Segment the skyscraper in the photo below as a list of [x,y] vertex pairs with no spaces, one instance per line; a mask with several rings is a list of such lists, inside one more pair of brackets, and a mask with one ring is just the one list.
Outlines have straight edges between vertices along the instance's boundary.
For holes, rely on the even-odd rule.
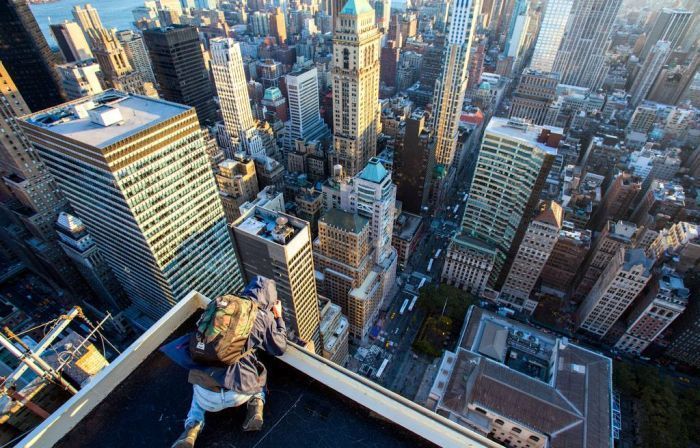
[[312,141],[328,137],[330,133],[326,124],[321,118],[319,104],[318,70],[314,67],[310,66],[296,70],[289,74],[285,78],[289,103],[290,127],[290,136],[289,141],[293,147],[295,140]]
[[76,5],[73,9],[73,15],[88,39],[91,49],[101,68],[101,75],[106,86],[131,93],[155,96],[153,86],[139,73],[134,70],[123,47],[117,38],[113,30],[109,30],[103,27],[98,12],[88,4],[83,7]]
[[0,205],[2,212],[18,223],[19,232],[5,232],[0,228],[0,237],[31,269],[63,287],[69,287],[74,274],[62,251],[56,242],[56,236],[53,225],[60,211],[64,210],[67,205],[56,184],[46,167],[21,130],[16,119],[30,112],[29,108],[0,60],[0,83],[3,87],[0,91],[0,168]]
[[549,0],[546,5],[544,11],[540,30],[536,42],[533,55],[530,64],[530,68],[544,72],[552,72],[557,54],[564,36],[571,11],[575,0]]
[[580,299],[586,296],[620,247],[628,248],[632,246],[637,228],[633,223],[622,221],[616,222],[607,222],[594,244],[584,265],[578,272],[578,284],[576,288],[575,297]]
[[384,33],[388,32],[391,14],[391,0],[376,0],[374,3],[374,8],[376,12],[376,22],[379,29]]
[[453,160],[457,143],[458,129],[468,78],[468,60],[478,13],[480,6],[479,0],[456,0],[450,4],[449,25],[449,30],[445,39],[441,74],[435,83],[433,115],[433,127],[436,139],[435,152],[435,159],[437,163],[449,168]]
[[576,328],[600,337],[604,336],[641,292],[649,281],[652,275],[651,271],[654,261],[646,257],[642,249],[626,249],[621,247],[615,254],[577,311],[575,319]]
[[28,5],[27,0],[0,0],[0,60],[31,111],[37,111],[63,102],[64,98],[58,75],[53,68],[57,61],[56,57],[51,51]]
[[[545,128],[531,125],[519,119],[507,119],[494,117],[489,121],[484,134],[461,226],[461,235],[453,239],[448,248],[448,254],[443,274],[444,279],[465,289],[473,289],[472,279],[483,278],[483,272],[488,271],[488,285],[492,288],[503,281],[502,276],[508,272],[507,260],[512,260],[519,245],[529,221],[536,210],[539,196],[557,152],[563,130],[559,128]],[[467,250],[459,246],[469,246],[469,252],[483,252],[490,263],[481,262],[475,263],[471,257],[450,257],[451,252],[463,253]]]
[[552,71],[560,74],[562,83],[594,89],[600,88],[607,74],[606,59],[606,53],[609,47],[615,19],[623,0],[575,0],[571,9],[563,38],[554,61]]
[[[315,254],[319,272],[324,274],[321,284],[327,297],[342,307],[350,322],[352,335],[361,338],[365,336],[371,322],[377,315],[380,303],[387,297],[395,282],[397,262],[396,250],[391,246],[396,195],[396,187],[392,182],[390,173],[377,158],[372,158],[360,173],[351,178],[344,177],[341,166],[334,166],[334,177],[327,180],[322,189],[325,213],[319,221],[319,237],[315,243]],[[351,254],[344,251],[356,251]]]
[[68,99],[73,100],[86,96],[94,95],[103,91],[102,85],[100,81],[100,66],[93,60],[84,60],[71,63],[59,65],[55,67],[61,78],[62,85]]
[[319,235],[314,244],[313,254],[315,267],[322,279],[323,294],[336,304],[340,305],[350,324],[350,334],[357,339],[363,338],[367,333],[381,301],[382,289],[380,276],[373,270],[373,254],[371,250],[369,220],[357,214],[333,208],[324,213],[318,223]]
[[333,36],[333,115],[334,153],[332,157],[332,164],[341,164],[350,176],[357,174],[376,153],[376,141],[378,129],[379,107],[378,99],[379,85],[379,68],[380,36],[375,23],[374,11],[366,0],[348,0],[336,18]]
[[285,16],[281,8],[275,8],[275,10],[271,13],[270,18],[269,30],[271,35],[276,38],[278,45],[286,44],[287,34]]
[[558,239],[562,224],[563,214],[562,208],[557,202],[549,201],[541,205],[538,215],[529,224],[507,276],[497,301],[520,311],[534,312],[538,302],[532,299],[531,295],[542,271]]
[[378,158],[372,158],[358,175],[353,179],[354,197],[351,201],[356,208],[357,213],[370,219],[370,235],[375,253],[375,262],[381,265],[386,260],[392,257],[394,250],[391,245],[396,196],[396,188],[389,173]]
[[692,23],[693,17],[693,12],[685,9],[669,8],[662,8],[646,38],[645,43],[640,53],[640,59],[645,60],[651,52],[656,43],[660,41],[666,41],[670,43],[671,50],[674,50],[683,40]]
[[630,103],[632,107],[636,107],[646,98],[665,64],[671,51],[671,46],[669,41],[658,41],[651,49],[647,57],[641,67],[630,90]]
[[536,125],[547,125],[554,123],[559,108],[552,107],[557,99],[557,87],[559,83],[559,78],[556,74],[526,69],[521,75],[517,86],[513,94],[510,116],[527,120]]
[[615,344],[615,348],[633,354],[640,354],[677,318],[683,313],[688,303],[690,291],[685,287],[683,277],[675,272],[669,267],[663,267],[660,275],[653,278],[647,291],[632,307],[626,322],[626,331]]
[[188,105],[195,107],[200,123],[212,123],[216,121],[216,107],[213,97],[213,93],[202,54],[201,46],[196,28],[188,26],[174,25],[166,28],[150,29],[143,32],[143,37],[147,46],[158,86],[158,93],[166,100]]
[[194,108],[165,101],[130,95],[111,90],[103,93],[25,117],[20,124],[92,236],[133,303],[149,317],[157,319],[193,289],[209,297],[237,291],[242,285],[241,275],[227,227]]
[[61,52],[68,63],[94,58],[83,32],[76,22],[65,21],[59,24],[51,24],[50,29],[58,45]]
[[526,0],[515,0],[513,6],[505,36],[503,53],[507,56],[516,57],[519,55],[521,46],[527,32],[529,17],[529,2]]
[[90,38],[90,31],[98,30],[104,28],[97,10],[89,4],[83,5],[85,6],[75,5],[72,10],[72,14],[82,30]]
[[429,186],[426,182],[427,174],[432,172],[434,164],[434,139],[431,128],[426,126],[424,112],[417,110],[412,117],[406,119],[406,123],[395,142],[395,148],[393,170],[393,176],[397,186],[397,199],[401,201],[403,210],[416,214],[421,214],[428,203]]
[[249,201],[254,200],[259,191],[258,183],[253,160],[247,157],[237,157],[234,159],[229,159],[225,160],[218,165],[215,176],[226,218],[229,225],[241,216],[240,206]]
[[109,307],[114,312],[119,312],[128,302],[124,291],[85,226],[80,219],[67,213],[61,212],[56,223],[56,230],[59,237],[59,243],[66,254],[75,264],[81,274],[86,280],[94,292],[102,302],[100,305]]
[[117,38],[122,45],[129,61],[134,70],[140,73],[146,81],[156,84],[155,76],[152,68],[150,59],[142,35],[131,30],[121,30],[116,33]]
[[222,113],[226,134],[225,141],[230,152],[235,152],[239,146],[248,154],[255,158],[265,156],[265,149],[261,138],[256,128],[252,113],[241,53],[240,45],[231,38],[215,38],[210,41],[212,59],[211,64]]
[[289,328],[302,340],[313,344],[313,350],[320,354],[323,348],[320,333],[320,313],[315,281],[310,228],[308,222],[280,212],[254,207],[232,225],[235,240],[246,276],[250,279],[258,275],[274,279],[277,287],[278,296],[284,307],[283,316]]

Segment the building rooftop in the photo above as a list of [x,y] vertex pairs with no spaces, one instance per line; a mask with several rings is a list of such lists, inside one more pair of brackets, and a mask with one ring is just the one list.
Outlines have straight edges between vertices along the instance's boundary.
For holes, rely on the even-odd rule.
[[685,192],[683,186],[677,183],[654,180],[650,188],[653,192],[654,198],[659,201],[664,201],[676,203],[683,205],[685,204]]
[[544,152],[553,155],[557,154],[558,139],[555,146],[550,146],[546,140],[542,141],[541,137],[544,131],[549,131],[549,135],[558,135],[562,137],[564,133],[563,128],[553,127],[549,126],[545,127],[533,125],[526,121],[521,119],[512,119],[492,117],[487,125],[486,132],[494,133],[538,148]]
[[455,243],[465,247],[477,250],[484,253],[488,253],[494,255],[496,254],[496,248],[489,244],[467,234],[462,232],[455,235],[452,239]]
[[[260,433],[245,433],[239,430],[246,410],[242,407],[207,414],[207,425],[197,441],[198,446],[215,447],[300,447],[311,446],[344,447],[405,447],[442,446],[477,448],[499,446],[485,438],[415,404],[372,382],[312,353],[291,344],[282,358],[263,357],[263,361],[268,369],[268,398],[265,407],[265,425]],[[22,448],[48,446],[79,448],[84,447],[168,447],[180,433],[192,396],[191,386],[187,382],[187,371],[176,365],[157,349],[165,343],[190,331],[194,326],[200,310],[209,300],[194,292],[181,301],[90,382],[17,445]]]
[[397,219],[397,222],[400,226],[396,235],[399,239],[406,241],[412,240],[418,231],[422,222],[422,218],[418,215],[406,212],[402,212]]
[[109,90],[99,94],[87,97],[22,117],[25,121],[84,144],[101,149],[109,146],[192,109],[191,107],[158,99],[129,94],[113,90]]
[[346,231],[357,234],[361,233],[368,224],[369,220],[355,213],[351,213],[336,209],[330,209],[322,215],[318,222],[325,223],[331,226],[340,228]]
[[[565,338],[556,339],[524,325],[473,306],[468,313],[456,354],[447,353],[454,358],[449,368],[449,380],[442,378],[443,387],[438,389],[438,411],[445,409],[478,424],[487,417],[475,413],[468,408],[470,404],[508,419],[524,427],[548,435],[550,447],[585,447],[596,448],[612,446],[612,395],[611,384],[612,366],[609,358],[569,343]],[[532,362],[535,345],[521,344],[532,339],[543,345],[543,355],[551,356],[547,366],[549,370],[549,379],[520,371],[528,363]],[[492,351],[499,353],[502,348],[508,346],[513,330],[522,332],[525,336],[517,345],[523,353],[517,353],[517,359],[506,351],[502,361],[492,356]],[[502,334],[504,330],[508,332],[507,336]]]
[[307,226],[306,222],[292,216],[277,211],[271,210],[256,206],[232,224],[235,229],[245,232],[281,245],[285,245],[289,242]]
[[644,269],[644,276],[649,277],[651,274],[651,270],[654,264],[655,260],[646,256],[644,249],[640,248],[634,248],[625,250],[624,257],[624,267],[625,271],[629,271],[633,267],[641,264]]

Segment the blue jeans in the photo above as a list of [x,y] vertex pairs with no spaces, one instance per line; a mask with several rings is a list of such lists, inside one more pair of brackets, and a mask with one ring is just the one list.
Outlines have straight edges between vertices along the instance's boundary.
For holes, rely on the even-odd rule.
[[193,385],[193,396],[191,406],[185,422],[185,429],[188,429],[199,423],[204,427],[204,422],[205,412],[217,412],[227,408],[236,407],[246,403],[253,398],[260,398],[264,403],[265,399],[264,390],[256,394],[243,394],[230,390],[223,390],[219,392],[214,392],[197,385]]

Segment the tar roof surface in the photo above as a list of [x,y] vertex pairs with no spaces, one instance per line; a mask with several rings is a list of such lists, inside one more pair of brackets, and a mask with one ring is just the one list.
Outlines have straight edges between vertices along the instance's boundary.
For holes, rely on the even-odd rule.
[[[279,447],[419,447],[432,445],[410,433],[381,419],[372,417],[368,411],[278,360],[265,357],[264,362],[268,369],[268,393],[264,416],[265,424],[260,433],[243,433],[240,428],[246,411],[243,407],[206,414],[206,427],[198,439],[197,446],[210,448]],[[185,370],[175,365],[157,350],[68,434],[56,447],[63,448],[156,447],[169,447],[182,431],[192,394]],[[189,319],[172,337],[179,336],[194,326],[194,319]]]

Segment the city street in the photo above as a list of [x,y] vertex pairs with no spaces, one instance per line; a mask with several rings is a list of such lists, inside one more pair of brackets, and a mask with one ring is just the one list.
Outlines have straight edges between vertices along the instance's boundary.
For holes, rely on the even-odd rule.
[[[382,361],[391,356],[379,379],[373,374],[373,379],[386,387],[410,399],[414,399],[420,386],[427,368],[434,361],[428,357],[416,354],[412,350],[412,345],[426,316],[417,306],[410,312],[407,306],[401,314],[402,305],[406,299],[410,305],[414,296],[418,294],[417,290],[422,278],[426,278],[424,284],[439,283],[447,249],[451,238],[457,231],[464,208],[463,198],[466,191],[466,185],[462,184],[453,187],[448,198],[447,205],[436,211],[435,216],[427,218],[425,235],[400,276],[402,281],[402,286],[396,293],[386,308],[387,312],[380,317],[381,329],[379,337],[371,343],[385,351],[384,357],[375,360],[372,366],[376,372],[380,367]],[[473,169],[474,161],[472,160],[466,170],[470,173]],[[433,262],[428,271],[431,258]]]

